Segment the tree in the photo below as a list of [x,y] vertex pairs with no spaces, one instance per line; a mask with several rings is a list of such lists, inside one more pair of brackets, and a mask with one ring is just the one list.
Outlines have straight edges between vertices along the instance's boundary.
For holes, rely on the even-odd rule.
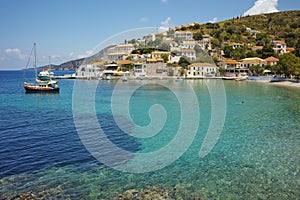
[[224,46],[223,52],[224,50],[225,57],[230,58],[232,56],[233,48],[234,47],[230,46],[226,45],[227,46]]
[[226,69],[222,68],[220,68],[218,69],[221,76],[224,76],[226,73]]
[[265,69],[261,66],[259,65],[256,65],[252,66],[249,68],[252,73],[255,74],[262,74],[264,70]]
[[273,49],[270,45],[265,45],[267,46],[264,46],[262,50],[262,55],[260,56],[264,59],[267,58],[271,56],[277,57],[277,56]]
[[279,56],[279,61],[277,65],[278,69],[277,70],[282,73],[286,75],[285,76],[289,77],[292,75],[297,77],[298,79],[300,76],[300,58],[295,56],[293,53],[286,53],[284,54]]
[[189,64],[191,64],[191,63],[188,57],[184,56],[180,57],[180,59],[178,63],[179,65],[185,69],[186,69]]
[[269,45],[271,41],[269,37],[268,38],[267,34],[263,33],[257,33],[256,36],[256,45],[260,46],[264,46]]
[[260,57],[258,53],[255,51],[251,51],[253,50],[250,51],[246,53],[246,57]]
[[199,23],[195,23],[193,28],[196,30],[201,28],[200,24]]
[[203,36],[201,32],[199,31],[193,34],[193,38],[194,40],[198,40],[199,41],[203,39]]
[[130,56],[129,56],[124,60],[128,60],[132,61],[132,57]]
[[294,54],[298,57],[300,57],[300,39],[298,39],[298,41],[296,45],[296,50],[295,48]]
[[169,60],[169,54],[165,53],[160,56],[163,58],[165,63],[167,63]]

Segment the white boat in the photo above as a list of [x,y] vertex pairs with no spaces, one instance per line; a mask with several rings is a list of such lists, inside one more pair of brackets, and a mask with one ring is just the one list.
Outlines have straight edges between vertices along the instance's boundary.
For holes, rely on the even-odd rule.
[[238,77],[234,80],[239,81],[244,81],[248,79],[248,76],[241,76],[239,77]]
[[183,78],[179,77],[178,77],[174,80],[177,82],[183,82]]

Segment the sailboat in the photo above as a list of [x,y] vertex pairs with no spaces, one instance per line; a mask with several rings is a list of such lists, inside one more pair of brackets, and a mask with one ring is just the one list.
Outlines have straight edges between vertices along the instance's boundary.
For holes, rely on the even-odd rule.
[[[48,74],[40,72],[39,75],[36,75],[35,82],[36,83],[30,83],[24,82],[24,88],[26,91],[26,93],[44,93],[59,92],[59,88],[58,83],[57,81],[53,81],[49,75],[48,77]],[[36,43],[34,43],[34,63],[35,75],[36,73],[37,74],[36,63]]]

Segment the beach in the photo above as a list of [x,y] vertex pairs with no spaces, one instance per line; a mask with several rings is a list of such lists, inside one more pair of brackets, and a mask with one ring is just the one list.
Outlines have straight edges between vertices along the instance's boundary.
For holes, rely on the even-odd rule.
[[285,87],[291,87],[300,88],[300,82],[298,83],[296,83],[288,81],[285,81],[281,82],[271,82],[268,84],[273,85]]

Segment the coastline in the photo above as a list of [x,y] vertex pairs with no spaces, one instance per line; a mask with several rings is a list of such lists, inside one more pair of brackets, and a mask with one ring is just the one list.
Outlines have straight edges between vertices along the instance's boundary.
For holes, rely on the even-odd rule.
[[248,82],[253,82],[262,83],[266,84],[271,85],[282,87],[298,88],[300,89],[300,83],[296,83],[288,81],[277,82],[273,82],[262,80],[248,80]]
[[287,87],[296,88],[300,89],[300,83],[295,83],[288,81],[285,81],[281,82],[266,82],[267,84],[281,87]]

